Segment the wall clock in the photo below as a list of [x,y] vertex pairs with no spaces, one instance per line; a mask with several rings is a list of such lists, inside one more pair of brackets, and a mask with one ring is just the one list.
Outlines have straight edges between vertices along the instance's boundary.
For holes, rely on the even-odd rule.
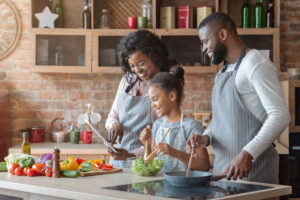
[[19,14],[16,8],[13,3],[9,0],[0,0],[0,60],[4,59],[7,56],[14,50],[20,38],[21,32],[21,22]]

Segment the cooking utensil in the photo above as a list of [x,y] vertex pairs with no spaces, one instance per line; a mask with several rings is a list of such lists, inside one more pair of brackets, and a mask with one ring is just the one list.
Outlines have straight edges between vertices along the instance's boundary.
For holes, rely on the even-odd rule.
[[189,161],[188,166],[186,172],[186,176],[188,177],[190,173],[191,163],[192,165],[192,159],[194,152],[194,147],[193,145],[192,150]]
[[21,129],[18,131],[23,132],[28,132],[29,134],[29,142],[32,143],[38,143],[43,142],[45,137],[44,132],[44,128],[42,127],[30,127],[25,129]]
[[106,146],[116,153],[117,153],[116,149],[99,133],[94,127],[90,122],[89,124],[89,122],[86,118],[85,122],[92,130],[94,132],[98,135],[96,136],[100,136],[98,137],[103,141]]
[[217,181],[226,177],[226,175],[214,175],[208,172],[202,171],[192,171],[190,172],[190,176],[187,177],[185,171],[181,171],[177,172],[166,172],[164,175],[169,184],[174,185],[172,186],[186,187],[195,186],[199,186],[207,184],[210,181]]
[[51,135],[51,141],[56,142],[66,142],[68,139],[68,134],[73,128],[72,124],[70,127],[66,122],[65,122],[63,117],[58,117],[53,119],[50,125]]
[[[155,154],[157,150],[156,150],[152,151],[152,152],[144,161],[145,164],[147,164],[154,159],[155,155]],[[160,142],[161,143],[162,143],[169,132],[170,130],[170,128],[168,128],[166,132]]]

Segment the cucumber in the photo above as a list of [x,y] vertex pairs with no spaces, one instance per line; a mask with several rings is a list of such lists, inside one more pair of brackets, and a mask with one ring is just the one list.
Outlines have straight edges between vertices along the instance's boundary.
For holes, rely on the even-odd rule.
[[0,172],[7,172],[8,170],[6,164],[6,162],[0,162]]
[[62,176],[71,178],[75,178],[79,176],[80,175],[79,171],[75,170],[63,170],[61,171],[62,175]]

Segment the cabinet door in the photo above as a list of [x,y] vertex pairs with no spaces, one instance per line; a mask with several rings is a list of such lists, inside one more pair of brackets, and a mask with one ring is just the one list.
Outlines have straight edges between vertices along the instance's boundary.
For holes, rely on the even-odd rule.
[[53,72],[76,73],[86,73],[91,72],[91,30],[66,30],[54,31],[58,29],[33,29],[34,34],[34,42],[35,48],[33,59],[34,64],[31,70],[37,72]]

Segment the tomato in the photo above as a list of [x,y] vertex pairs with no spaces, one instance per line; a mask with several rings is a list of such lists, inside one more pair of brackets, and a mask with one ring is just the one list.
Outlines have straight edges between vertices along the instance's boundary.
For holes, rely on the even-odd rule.
[[23,174],[27,176],[27,173],[28,169],[32,169],[29,167],[25,167],[23,170]]
[[104,171],[112,171],[112,168],[107,168],[105,167],[101,169]]
[[48,177],[52,177],[52,168],[47,168],[45,172],[45,175]]
[[44,170],[45,165],[40,163],[35,163],[34,165],[33,163],[32,169],[34,170],[36,175],[38,176],[42,176],[44,174],[45,168]]
[[15,169],[19,167],[19,164],[15,163],[12,163],[9,168],[9,173],[11,174],[15,174]]
[[21,167],[17,167],[15,170],[15,175],[20,176],[23,174],[23,169]]
[[30,167],[27,171],[27,176],[33,177],[35,174],[35,170],[31,168]]

